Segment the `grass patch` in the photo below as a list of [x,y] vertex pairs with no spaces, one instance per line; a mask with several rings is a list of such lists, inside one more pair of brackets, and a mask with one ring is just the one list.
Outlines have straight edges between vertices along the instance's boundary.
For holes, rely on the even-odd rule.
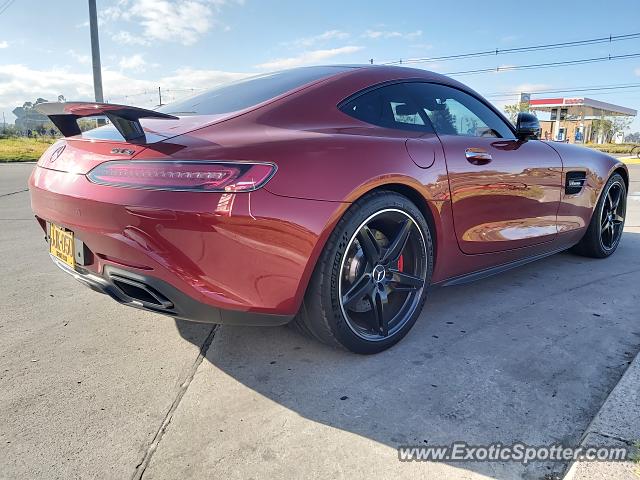
[[635,143],[611,144],[598,144],[588,143],[584,146],[594,149],[607,153],[625,154],[629,154],[634,146],[640,145]]
[[37,161],[45,150],[56,140],[49,137],[32,138],[14,137],[8,138],[0,138],[0,162],[10,162]]
[[[0,162],[8,162],[37,161],[47,148],[57,140],[50,137],[27,138],[21,137],[0,138]],[[640,145],[632,143],[618,144],[599,144],[587,143],[584,146],[604,152],[608,153],[625,154],[629,154],[634,146]]]

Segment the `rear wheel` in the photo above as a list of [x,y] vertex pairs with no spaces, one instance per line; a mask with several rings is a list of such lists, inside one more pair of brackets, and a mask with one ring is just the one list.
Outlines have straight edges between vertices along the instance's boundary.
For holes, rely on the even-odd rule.
[[433,261],[432,239],[427,222],[417,207],[405,197],[389,190],[370,194],[353,204],[336,226],[317,265],[307,290],[303,307],[296,320],[300,330],[308,332],[323,342],[341,346],[357,353],[369,354],[380,352],[398,342],[414,324],[423,306],[431,276]]
[[625,181],[619,174],[614,174],[610,178],[603,189],[601,196],[596,206],[589,226],[583,238],[573,249],[577,254],[597,258],[605,258],[614,253],[617,248],[621,238],[624,226],[626,211],[627,193]]

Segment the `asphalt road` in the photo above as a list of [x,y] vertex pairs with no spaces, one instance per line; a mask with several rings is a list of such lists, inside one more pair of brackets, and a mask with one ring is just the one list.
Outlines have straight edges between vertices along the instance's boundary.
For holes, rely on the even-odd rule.
[[232,328],[190,324],[124,307],[75,283],[50,262],[41,231],[32,218],[25,183],[32,165],[0,165],[0,287],[2,302],[0,321],[0,479],[9,478],[348,478],[538,478],[563,470],[562,464],[476,463],[399,463],[397,445],[434,445],[462,441],[475,444],[524,442],[530,444],[577,444],[592,418],[640,348],[639,302],[640,262],[640,166],[632,166],[632,184],[626,232],[617,253],[608,260],[591,260],[563,253],[507,273],[469,285],[434,290],[414,330],[396,348],[369,358],[333,350],[304,338],[289,329]]

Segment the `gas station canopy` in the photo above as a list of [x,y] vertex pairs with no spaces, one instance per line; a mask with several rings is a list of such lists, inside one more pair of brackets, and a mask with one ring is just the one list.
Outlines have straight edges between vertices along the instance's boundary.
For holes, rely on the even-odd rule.
[[595,125],[598,120],[616,117],[636,117],[637,111],[633,109],[585,97],[586,98],[561,98],[529,99],[529,107],[531,111],[550,112],[550,120],[541,120],[542,138],[557,141],[567,141],[573,143],[583,143],[588,142],[603,143],[611,141],[619,143],[625,139],[622,131],[614,132],[615,138]]
[[637,115],[637,111],[633,109],[584,97],[586,98],[557,98],[535,99],[530,99],[530,109],[536,111],[543,111],[550,112],[559,108],[567,108],[567,115],[571,117],[580,117],[584,118],[593,117],[597,118],[611,116],[631,116],[633,117]]

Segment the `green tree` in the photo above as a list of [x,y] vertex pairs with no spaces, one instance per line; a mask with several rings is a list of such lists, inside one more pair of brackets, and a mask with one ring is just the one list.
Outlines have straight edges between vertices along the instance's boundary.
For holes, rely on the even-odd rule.
[[630,143],[640,143],[640,132],[635,132],[628,134],[625,138],[625,142]]
[[603,118],[593,120],[592,125],[592,129],[596,136],[596,141],[600,143],[609,143],[613,134],[613,126],[611,120],[603,117]]
[[530,112],[530,107],[529,103],[525,102],[520,102],[518,103],[504,106],[504,111],[505,113],[511,121],[511,122],[515,124],[518,114],[522,112]]
[[593,130],[596,134],[597,140],[606,143],[611,143],[618,132],[623,132],[628,129],[633,120],[633,117],[611,116],[609,117],[604,117],[594,120],[592,126]]
[[626,117],[619,116],[611,118],[612,124],[612,136],[614,136],[618,133],[623,132],[628,129],[633,121],[634,117]]
[[436,132],[444,134],[457,134],[456,121],[456,117],[450,111],[448,105],[444,104],[440,104],[438,109],[431,112],[429,116]]
[[33,130],[42,128],[48,121],[48,117],[36,111],[35,106],[41,103],[47,102],[47,99],[39,98],[34,102],[25,102],[22,107],[15,108],[12,113],[17,117],[15,123],[16,127],[22,130],[32,129]]

